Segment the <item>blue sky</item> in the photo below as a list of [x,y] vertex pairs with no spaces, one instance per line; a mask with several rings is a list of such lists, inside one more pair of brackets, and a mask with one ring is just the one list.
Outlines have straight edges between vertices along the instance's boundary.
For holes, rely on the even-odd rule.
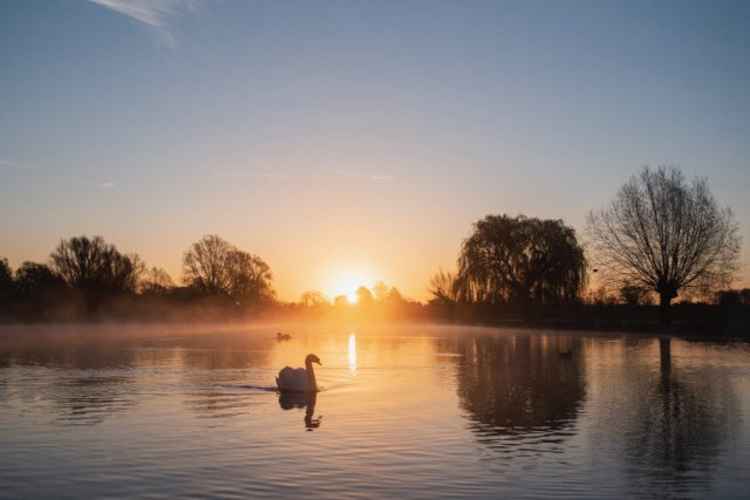
[[[460,244],[474,221],[491,212],[562,218],[582,232],[586,213],[605,204],[627,178],[645,164],[675,164],[691,176],[706,176],[718,201],[735,209],[746,245],[750,243],[749,164],[750,3],[742,2],[265,2],[176,1],[49,1],[0,2],[0,252],[15,265],[26,259],[44,261],[60,237],[96,233],[179,277],[182,251],[205,233],[216,233],[270,262],[281,298],[293,299],[306,289],[332,290],[331,275],[353,274],[369,280],[383,279],[422,299],[429,276],[437,267],[452,268]],[[750,252],[743,250],[744,283],[748,283]]]

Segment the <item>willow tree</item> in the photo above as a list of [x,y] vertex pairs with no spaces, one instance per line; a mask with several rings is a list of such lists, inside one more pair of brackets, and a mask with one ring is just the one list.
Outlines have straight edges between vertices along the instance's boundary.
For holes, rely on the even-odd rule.
[[633,176],[620,190],[610,205],[601,211],[589,213],[588,223],[595,263],[606,283],[615,286],[638,286],[657,292],[665,319],[671,302],[681,291],[696,290],[704,293],[716,288],[728,286],[736,273],[740,244],[737,225],[730,208],[720,208],[710,192],[706,179],[695,179],[689,184],[680,170],[673,167],[660,167],[655,170],[645,167],[638,176]]
[[521,216],[490,215],[474,224],[474,232],[463,244],[455,284],[455,290],[458,298],[463,301],[493,303],[536,303],[541,304],[570,302],[577,299],[585,284],[586,278],[586,261],[582,247],[578,243],[574,229],[568,227],[560,220],[543,220]]

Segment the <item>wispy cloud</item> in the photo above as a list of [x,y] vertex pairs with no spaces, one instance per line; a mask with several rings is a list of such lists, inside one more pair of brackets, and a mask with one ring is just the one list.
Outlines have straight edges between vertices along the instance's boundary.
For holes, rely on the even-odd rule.
[[114,182],[110,181],[106,181],[98,184],[99,189],[108,190],[114,188],[115,184]]
[[9,170],[11,169],[16,170],[29,170],[34,168],[30,165],[21,164],[17,162],[5,159],[0,159],[0,169],[4,169]]
[[395,176],[389,174],[381,173],[372,174],[362,173],[354,171],[347,171],[337,170],[334,171],[335,175],[343,177],[348,177],[354,179],[368,179],[369,181],[379,183],[390,182],[394,180]]
[[373,175],[369,177],[372,181],[379,182],[386,182],[391,181],[395,178],[391,175]]
[[88,0],[91,2],[150,26],[157,30],[166,46],[174,47],[175,41],[168,27],[168,18],[185,11],[194,11],[196,6],[196,0]]

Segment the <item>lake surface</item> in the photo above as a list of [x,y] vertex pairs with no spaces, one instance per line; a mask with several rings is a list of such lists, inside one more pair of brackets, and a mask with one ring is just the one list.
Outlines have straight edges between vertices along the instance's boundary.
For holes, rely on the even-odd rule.
[[[284,329],[294,335],[291,341],[278,342],[273,328],[107,328],[84,327],[0,329],[0,498],[237,498],[260,497],[347,498],[588,498],[747,498],[750,473],[750,347],[744,343],[706,343],[642,336],[449,327],[425,327]],[[317,353],[324,365],[315,371],[323,391],[313,399],[280,397],[273,389],[277,372],[286,365],[301,366],[307,353]]]

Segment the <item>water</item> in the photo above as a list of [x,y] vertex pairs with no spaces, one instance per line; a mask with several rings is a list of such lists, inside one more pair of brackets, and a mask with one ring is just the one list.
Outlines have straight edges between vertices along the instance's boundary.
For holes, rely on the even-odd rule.
[[[228,329],[44,328],[0,331],[0,498],[231,498],[266,497],[345,498],[453,498],[458,497],[567,498],[706,498],[747,498],[746,482],[750,469],[750,347],[743,343],[707,343],[639,336],[443,327],[344,328],[293,329],[293,340],[279,343],[272,328]],[[280,397],[272,388],[277,371],[285,365],[300,366],[307,353],[317,353],[324,365],[315,372],[324,390],[313,399]]]

